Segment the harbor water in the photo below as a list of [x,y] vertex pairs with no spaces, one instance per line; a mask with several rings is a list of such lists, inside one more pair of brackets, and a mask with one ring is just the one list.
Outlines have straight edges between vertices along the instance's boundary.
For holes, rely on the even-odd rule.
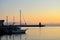
[[29,27],[27,31],[26,30],[26,34],[22,34],[12,35],[6,35],[0,36],[0,40],[60,40],[60,26],[47,26],[45,27],[40,27],[42,28],[36,27]]

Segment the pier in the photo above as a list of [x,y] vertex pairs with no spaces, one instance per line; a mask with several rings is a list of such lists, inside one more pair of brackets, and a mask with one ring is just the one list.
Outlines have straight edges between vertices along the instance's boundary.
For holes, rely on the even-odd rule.
[[6,26],[6,28],[9,27],[44,27],[46,25],[3,25],[5,26],[1,26],[5,28]]

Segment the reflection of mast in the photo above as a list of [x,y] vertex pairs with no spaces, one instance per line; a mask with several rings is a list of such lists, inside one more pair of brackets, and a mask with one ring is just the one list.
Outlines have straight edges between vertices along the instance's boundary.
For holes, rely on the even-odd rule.
[[8,16],[6,16],[6,25],[8,25]]

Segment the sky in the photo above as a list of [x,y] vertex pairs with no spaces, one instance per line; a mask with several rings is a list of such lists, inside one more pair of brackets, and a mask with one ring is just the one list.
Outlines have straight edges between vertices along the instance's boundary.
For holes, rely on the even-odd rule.
[[6,16],[10,17],[8,18],[10,23],[11,22],[13,21],[13,15],[15,18],[15,22],[19,22],[19,17],[20,17],[19,13],[20,15],[20,9],[21,11],[22,16],[23,14],[21,21],[22,19],[23,24],[24,23],[23,16],[27,24],[38,24],[40,22],[43,24],[52,24],[50,23],[55,24],[59,24],[60,22],[60,0],[0,0],[0,21],[2,19],[6,20]]

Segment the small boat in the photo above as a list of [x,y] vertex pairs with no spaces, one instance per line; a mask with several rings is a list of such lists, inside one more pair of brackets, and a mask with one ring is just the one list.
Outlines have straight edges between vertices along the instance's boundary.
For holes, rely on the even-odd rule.
[[25,34],[26,33],[26,29],[24,30],[19,28],[13,29],[15,28],[7,28],[9,29],[5,30],[5,34]]
[[12,30],[12,34],[25,34],[26,32],[25,31],[27,30],[22,30],[16,29],[18,30]]
[[12,32],[12,34],[25,34],[26,32],[26,28],[25,30],[18,28],[17,29],[13,29]]

